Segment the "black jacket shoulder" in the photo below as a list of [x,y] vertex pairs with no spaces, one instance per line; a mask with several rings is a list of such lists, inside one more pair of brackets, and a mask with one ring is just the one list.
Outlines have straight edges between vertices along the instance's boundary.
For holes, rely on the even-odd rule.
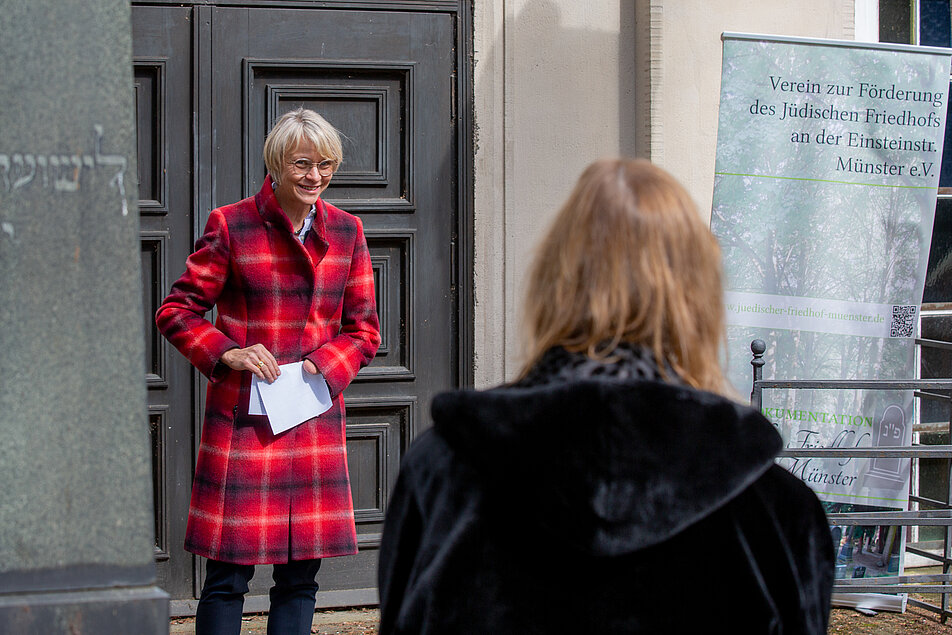
[[[434,429],[423,433],[408,451],[387,515],[380,555],[381,633],[579,633],[697,632],[720,622],[730,632],[825,633],[829,610],[833,565],[832,541],[823,510],[813,491],[773,462],[781,443],[771,425],[758,412],[712,394],[655,382],[582,381],[556,386],[447,393],[433,402]],[[697,591],[685,597],[686,580]]]

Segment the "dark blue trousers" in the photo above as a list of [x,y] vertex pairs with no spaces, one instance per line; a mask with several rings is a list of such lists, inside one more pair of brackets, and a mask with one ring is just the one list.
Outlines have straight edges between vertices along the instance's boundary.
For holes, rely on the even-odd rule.
[[[267,635],[310,635],[315,605],[315,598],[318,587],[316,576],[321,565],[321,559],[314,559],[273,565],[274,586],[270,590],[270,604]],[[208,560],[205,581],[196,613],[196,635],[240,635],[244,596],[248,591],[248,585],[254,574],[255,565],[244,565]]]

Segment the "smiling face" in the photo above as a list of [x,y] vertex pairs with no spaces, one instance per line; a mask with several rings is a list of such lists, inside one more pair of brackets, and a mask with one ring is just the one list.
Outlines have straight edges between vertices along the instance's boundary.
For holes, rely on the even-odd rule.
[[[275,195],[282,208],[292,221],[298,221],[304,218],[330,183],[333,173],[325,176],[320,173],[317,164],[326,159],[312,144],[305,141],[293,148],[286,156],[275,191]],[[302,159],[314,164],[305,172],[295,167],[292,163]]]

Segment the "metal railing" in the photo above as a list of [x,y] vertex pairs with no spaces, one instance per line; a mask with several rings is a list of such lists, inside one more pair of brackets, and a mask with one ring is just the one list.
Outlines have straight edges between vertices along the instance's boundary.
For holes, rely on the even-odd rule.
[[[940,604],[933,604],[922,598],[908,597],[907,603],[938,613],[943,624],[951,616],[950,599],[952,592],[952,483],[952,445],[922,445],[915,443],[908,447],[808,448],[784,449],[779,457],[802,458],[896,458],[910,459],[910,486],[909,507],[915,508],[902,511],[828,513],[831,526],[875,527],[944,527],[941,552],[937,553],[907,544],[905,551],[934,563],[933,567],[941,567],[941,573],[898,575],[852,579],[836,578],[833,591],[838,594],[877,593],[941,594]],[[766,380],[762,378],[766,345],[762,340],[754,340],[751,344],[753,374],[751,405],[761,411],[763,391],[771,389],[874,390],[912,390],[915,398],[944,401],[950,420],[944,430],[952,436],[952,379],[898,380]],[[946,459],[945,501],[913,494],[914,478],[922,460]],[[917,338],[916,345],[952,352],[952,343]]]

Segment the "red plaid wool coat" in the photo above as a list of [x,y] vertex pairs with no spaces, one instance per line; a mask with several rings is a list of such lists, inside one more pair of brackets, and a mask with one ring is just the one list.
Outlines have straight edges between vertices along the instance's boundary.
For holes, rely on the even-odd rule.
[[[239,564],[261,564],[353,554],[357,549],[352,499],[347,468],[342,391],[374,356],[380,341],[370,258],[360,220],[318,199],[316,218],[302,245],[294,236],[291,223],[278,204],[269,177],[257,195],[213,211],[181,278],[176,282],[155,317],[160,331],[210,380],[189,512],[185,549],[205,557]],[[266,416],[247,415],[252,373],[234,371],[219,361],[223,351],[263,343],[281,364],[310,359],[327,381],[334,402],[331,410],[280,435],[272,435]],[[219,314],[214,325],[203,317],[216,304]]]

